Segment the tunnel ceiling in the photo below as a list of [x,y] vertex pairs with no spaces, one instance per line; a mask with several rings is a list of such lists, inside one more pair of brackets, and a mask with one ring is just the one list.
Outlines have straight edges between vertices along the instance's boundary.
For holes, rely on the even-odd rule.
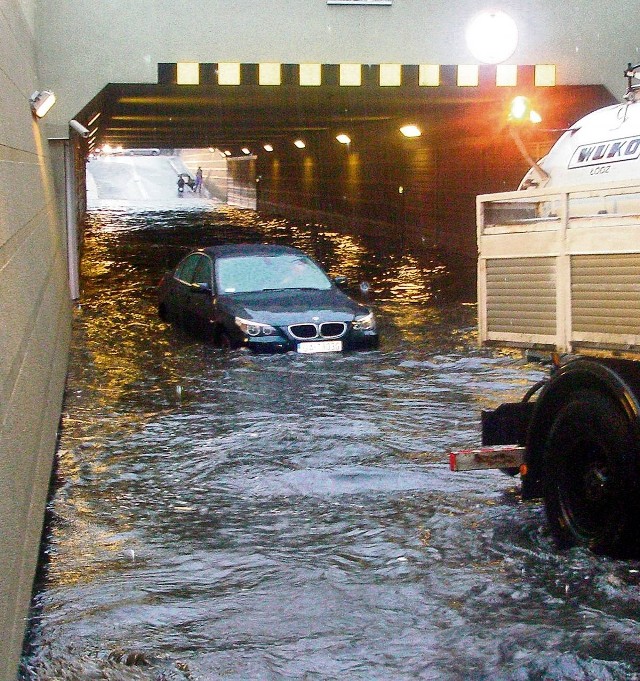
[[[325,85],[319,87],[242,85],[237,87],[208,85],[186,86],[149,84],[110,84],[78,114],[78,120],[96,134],[91,137],[97,147],[105,143],[132,147],[186,148],[199,147],[238,148],[323,133],[354,132],[366,126],[399,125],[411,122],[426,125],[433,135],[439,133],[438,127],[460,126],[462,134],[477,134],[499,125],[510,99],[526,90],[513,88],[440,86],[436,88],[414,87],[345,87]],[[588,110],[612,102],[613,98],[603,86],[560,86],[530,92],[550,126],[566,126],[584,113],[585,102],[590,102]]]

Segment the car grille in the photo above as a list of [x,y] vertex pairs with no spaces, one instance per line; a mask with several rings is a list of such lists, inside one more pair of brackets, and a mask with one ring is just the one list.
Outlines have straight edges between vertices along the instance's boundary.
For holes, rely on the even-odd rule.
[[288,329],[292,337],[299,340],[308,340],[317,338],[330,339],[338,338],[344,335],[347,329],[346,323],[342,322],[327,322],[320,324],[309,323],[290,325]]

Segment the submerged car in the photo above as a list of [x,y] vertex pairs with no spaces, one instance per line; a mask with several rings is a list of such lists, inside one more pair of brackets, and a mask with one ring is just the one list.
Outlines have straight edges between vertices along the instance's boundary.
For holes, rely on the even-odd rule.
[[320,266],[303,252],[289,246],[271,245],[235,244],[208,247],[189,254],[171,271],[166,273],[159,286],[159,313],[162,319],[204,334],[225,347],[247,347],[255,351],[296,351],[302,353],[339,352],[346,350],[377,347],[379,339],[373,312],[341,291],[336,280],[331,280]]

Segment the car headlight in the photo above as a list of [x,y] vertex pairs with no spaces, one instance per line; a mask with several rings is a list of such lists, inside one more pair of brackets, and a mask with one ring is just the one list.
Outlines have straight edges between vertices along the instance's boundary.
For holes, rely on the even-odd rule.
[[364,331],[369,330],[375,330],[376,326],[376,321],[373,312],[369,312],[367,315],[356,316],[353,322],[353,329]]
[[239,317],[235,317],[235,324],[246,334],[252,336],[259,336],[263,335],[268,336],[277,334],[277,330],[273,326],[244,319]]

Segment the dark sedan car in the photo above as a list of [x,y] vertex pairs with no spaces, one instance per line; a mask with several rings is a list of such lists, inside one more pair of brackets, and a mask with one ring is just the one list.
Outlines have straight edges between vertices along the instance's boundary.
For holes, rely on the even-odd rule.
[[187,255],[172,272],[166,273],[159,287],[159,315],[164,319],[205,334],[224,346],[231,347],[245,346],[257,351],[295,351],[303,353],[336,352],[353,349],[377,347],[378,341],[375,318],[371,310],[347,297],[315,262],[301,251],[288,246],[237,244],[208,247]]

